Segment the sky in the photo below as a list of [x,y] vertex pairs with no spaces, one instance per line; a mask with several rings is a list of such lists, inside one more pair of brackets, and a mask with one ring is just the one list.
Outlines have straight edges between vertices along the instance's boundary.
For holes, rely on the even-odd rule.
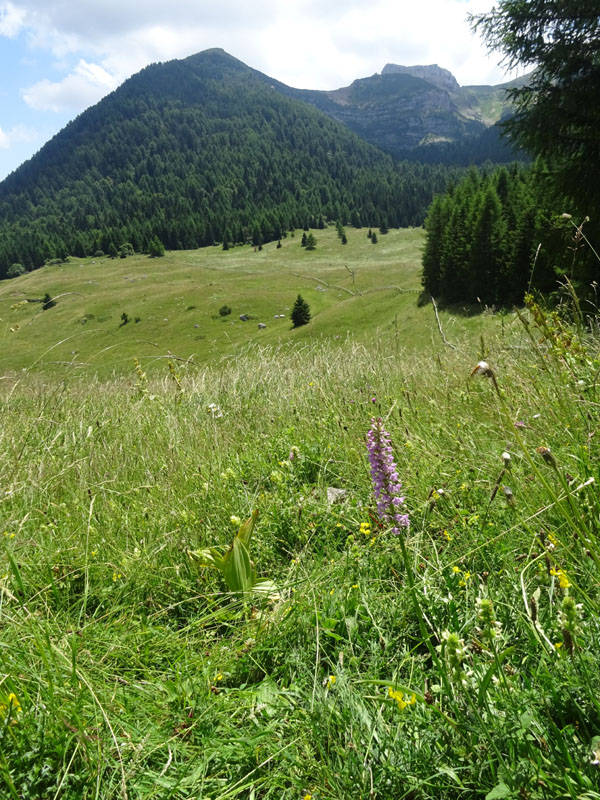
[[488,12],[494,0],[356,0],[147,0],[0,0],[0,181],[31,156],[71,120],[149,63],[183,58],[208,48],[220,47],[252,67],[298,89],[333,89],[348,85],[354,80],[380,72],[386,63],[409,65],[435,63],[451,71],[461,85],[499,83],[511,76],[498,66],[498,55],[489,56],[478,36],[471,31],[466,15]]

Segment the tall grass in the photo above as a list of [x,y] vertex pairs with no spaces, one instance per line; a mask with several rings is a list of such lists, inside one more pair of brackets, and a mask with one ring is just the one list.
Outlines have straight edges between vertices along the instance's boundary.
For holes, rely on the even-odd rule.
[[[599,548],[597,346],[532,303],[523,324],[481,344],[479,351],[463,346],[408,359],[393,341],[335,347],[321,343],[248,348],[241,356],[202,370],[176,363],[157,381],[132,364],[130,378],[113,382],[45,381],[31,376],[2,387],[0,449],[0,776],[6,798],[464,798],[599,798]],[[230,542],[240,522],[256,508],[260,512],[251,549],[258,572],[277,584],[277,599],[230,594],[218,572],[199,567],[187,551]],[[391,436],[412,525],[404,536],[394,536],[379,522],[369,476],[365,439],[372,417],[381,417]],[[328,503],[327,488],[344,489],[341,502]]]

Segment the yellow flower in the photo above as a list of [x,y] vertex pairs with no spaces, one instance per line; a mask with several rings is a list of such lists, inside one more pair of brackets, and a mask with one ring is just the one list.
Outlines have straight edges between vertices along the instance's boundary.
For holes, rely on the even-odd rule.
[[359,584],[357,583],[352,585],[352,589],[357,589],[359,588]]
[[565,589],[570,588],[571,584],[564,570],[560,569],[550,568],[550,575],[554,576],[559,578],[559,582],[560,588]]
[[471,574],[469,571],[465,571],[462,578],[459,582],[459,586],[464,587],[466,586],[467,582],[471,576]]
[[443,534],[444,536],[448,542],[452,541],[453,538],[446,529],[445,531],[444,529]]
[[9,711],[14,715],[20,713],[22,710],[22,708],[18,698],[15,694],[11,692],[8,696],[6,703],[0,703],[0,719],[3,719],[6,715],[7,711]]
[[400,711],[404,710],[408,706],[416,704],[416,695],[413,693],[409,699],[403,699],[408,696],[406,696],[401,692],[394,690],[390,686],[388,689],[388,695],[391,699],[395,700],[397,704]]
[[312,800],[312,795],[308,793],[304,795],[303,800]]
[[335,686],[336,682],[336,676],[334,675],[330,675],[328,679],[327,687],[331,689]]
[[452,569],[453,573],[457,574],[461,572],[461,570],[458,566],[454,565]]

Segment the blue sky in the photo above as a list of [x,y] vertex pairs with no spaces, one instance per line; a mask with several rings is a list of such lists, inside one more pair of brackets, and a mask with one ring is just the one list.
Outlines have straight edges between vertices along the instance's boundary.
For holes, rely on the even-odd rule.
[[491,9],[493,0],[385,0],[269,0],[168,0],[0,0],[0,180],[39,150],[43,144],[75,117],[148,63],[184,57],[210,47],[221,47],[246,63],[290,85],[301,88],[334,89],[381,70],[387,62],[409,65],[436,63],[452,71],[461,85],[500,82],[506,77],[495,56],[489,57],[478,38],[471,32],[466,17],[468,12],[481,13]]

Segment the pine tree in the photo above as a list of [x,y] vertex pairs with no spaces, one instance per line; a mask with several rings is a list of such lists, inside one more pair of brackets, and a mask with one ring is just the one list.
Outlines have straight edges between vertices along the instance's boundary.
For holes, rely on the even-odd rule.
[[164,256],[165,252],[165,247],[157,236],[154,236],[149,243],[148,249],[150,257],[160,257]]
[[291,313],[291,317],[294,328],[307,324],[311,318],[310,308],[307,302],[303,299],[301,295],[298,295]]
[[306,250],[313,251],[316,247],[316,240],[315,236],[311,233],[310,232],[306,239]]

